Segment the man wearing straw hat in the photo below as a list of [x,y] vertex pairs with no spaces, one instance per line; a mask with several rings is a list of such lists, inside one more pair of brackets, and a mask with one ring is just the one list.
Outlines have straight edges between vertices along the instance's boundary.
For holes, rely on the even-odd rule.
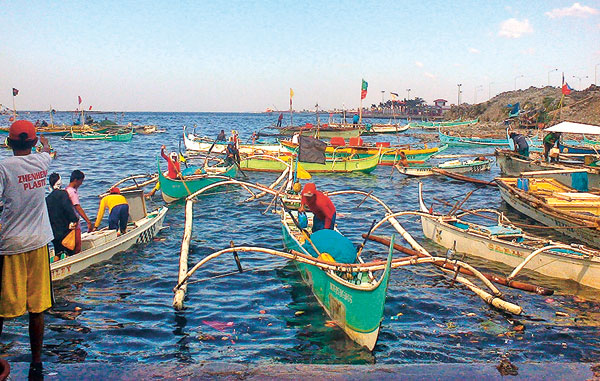
[[51,161],[49,144],[45,137],[39,136],[44,152],[32,154],[32,149],[38,141],[34,125],[30,121],[18,120],[9,127],[8,145],[13,149],[13,156],[0,160],[0,199],[5,203],[0,219],[0,335],[2,331],[4,318],[14,318],[29,312],[29,329],[32,360],[30,367],[30,376],[42,376],[41,352],[43,342],[44,324],[43,312],[51,307],[53,301],[48,249],[47,245],[53,238],[45,200],[46,177]]

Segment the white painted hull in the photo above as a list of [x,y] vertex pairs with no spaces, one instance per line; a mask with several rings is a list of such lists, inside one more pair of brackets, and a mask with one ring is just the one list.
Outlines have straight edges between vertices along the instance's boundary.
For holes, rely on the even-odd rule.
[[[536,249],[514,244],[502,240],[468,232],[455,226],[440,221],[435,217],[422,216],[421,219],[423,232],[425,236],[441,246],[458,252],[493,261],[503,263],[513,268],[522,263],[525,258]],[[538,254],[524,268],[546,276],[568,280],[572,280],[586,286],[600,289],[600,258],[596,257],[587,258],[579,255],[553,252],[549,251]]]
[[[213,147],[213,142],[208,142],[198,141],[196,136],[191,133],[184,133],[184,143],[187,151],[192,151],[206,153],[210,150],[211,153],[220,154],[225,154],[227,145],[228,144],[224,142],[216,143]],[[287,149],[279,144],[241,144],[239,147],[239,151],[241,155],[258,155],[262,154],[277,155],[291,152]]]
[[[94,247],[51,264],[51,276],[54,281],[62,279],[83,270],[92,265],[103,261],[108,260],[118,253],[127,250],[135,244],[143,244],[151,241],[156,234],[160,231],[165,216],[168,209],[163,207],[154,213],[150,213],[147,217],[139,221],[137,227],[114,239],[98,246]],[[152,218],[148,217],[155,216]]]

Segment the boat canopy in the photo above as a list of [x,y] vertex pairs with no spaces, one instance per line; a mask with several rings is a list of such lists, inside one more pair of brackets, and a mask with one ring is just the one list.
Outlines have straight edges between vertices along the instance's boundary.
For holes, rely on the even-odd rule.
[[544,131],[551,132],[572,133],[581,134],[596,135],[600,135],[600,126],[579,123],[571,122],[562,122],[551,127],[545,129]]

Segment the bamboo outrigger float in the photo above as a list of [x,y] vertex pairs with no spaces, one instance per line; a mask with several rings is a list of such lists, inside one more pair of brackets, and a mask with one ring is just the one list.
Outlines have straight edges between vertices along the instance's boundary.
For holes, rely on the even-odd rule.
[[[230,247],[213,253],[207,256],[190,269],[188,267],[188,257],[192,233],[193,205],[196,197],[214,187],[231,184],[241,186],[252,194],[251,199],[256,199],[262,195],[270,194],[277,198],[281,198],[281,192],[274,189],[274,184],[270,187],[232,179],[218,184],[210,185],[186,198],[185,225],[181,249],[179,275],[177,284],[174,288],[173,307],[178,310],[182,309],[188,282],[191,276],[208,262],[226,253],[233,253],[236,258],[238,253],[259,252],[292,260],[299,268],[304,280],[308,283],[319,302],[334,322],[347,333],[351,339],[371,350],[375,345],[379,331],[390,268],[394,268],[427,263],[440,264],[448,262],[448,258],[432,256],[409,235],[396,218],[400,216],[420,214],[422,212],[403,212],[395,213],[381,200],[369,193],[354,190],[330,192],[329,196],[354,194],[368,198],[380,204],[386,210],[386,217],[372,226],[371,232],[386,223],[390,223],[421,256],[393,259],[391,255],[393,244],[393,240],[386,260],[380,260],[364,263],[360,259],[360,250],[354,263],[341,263],[325,259],[326,257],[311,255],[307,241],[315,252],[319,254],[318,242],[314,242],[302,230],[296,222],[295,213],[288,210],[285,206],[291,196],[281,199],[282,207],[279,211],[286,251],[250,246]],[[502,299],[502,294],[485,276],[468,264],[457,260],[451,260],[455,266],[467,269],[488,288],[489,292],[476,285],[468,279],[458,274],[458,270],[443,270],[452,274],[454,280],[474,292],[488,304],[513,314],[519,314],[523,311],[519,306]],[[372,275],[372,271],[384,271],[378,279]],[[285,172],[276,182],[285,178]],[[256,194],[252,189],[259,190],[261,194]]]

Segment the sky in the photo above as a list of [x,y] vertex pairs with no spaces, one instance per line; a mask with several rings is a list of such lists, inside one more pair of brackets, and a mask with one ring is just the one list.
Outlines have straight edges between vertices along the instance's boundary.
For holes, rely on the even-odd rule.
[[461,102],[480,102],[503,91],[549,85],[560,86],[563,71],[568,83],[577,90],[588,87],[600,73],[600,0],[586,0],[580,2],[549,0],[507,1],[346,1],[324,2],[296,1],[69,1],[0,1],[0,104],[12,108],[12,87],[20,91],[15,99],[17,110],[76,109],[80,95],[84,109],[124,111],[259,112],[266,109],[285,110],[289,108],[289,88],[294,90],[294,109],[312,109],[317,102],[322,109],[359,107],[361,79],[369,83],[364,106],[389,100],[392,91],[401,97],[421,97],[429,103],[440,97],[456,104],[461,83]]

